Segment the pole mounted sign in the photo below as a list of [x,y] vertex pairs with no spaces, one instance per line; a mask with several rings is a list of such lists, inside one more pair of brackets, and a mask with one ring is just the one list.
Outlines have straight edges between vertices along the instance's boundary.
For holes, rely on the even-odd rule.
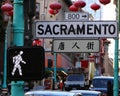
[[83,21],[87,20],[88,22],[89,18],[89,14],[84,12],[65,12],[65,20],[68,21],[78,21],[82,20]]
[[83,40],[85,39],[79,40],[67,40],[69,39],[62,40],[58,40],[54,39],[53,44],[53,51],[56,52],[99,52],[99,47],[100,49],[99,45],[100,47],[99,40],[90,40],[92,39],[88,40]]
[[89,37],[94,38],[92,37],[98,38],[102,37],[109,38],[113,38],[118,37],[118,33],[117,22],[115,21],[86,21],[82,22],[84,21],[79,22],[73,21],[45,21],[41,22],[43,21],[36,21],[35,24],[35,37],[38,38],[54,38],[58,37],[63,38],[63,37],[68,38],[68,37],[73,38],[77,38],[81,37],[84,38]]

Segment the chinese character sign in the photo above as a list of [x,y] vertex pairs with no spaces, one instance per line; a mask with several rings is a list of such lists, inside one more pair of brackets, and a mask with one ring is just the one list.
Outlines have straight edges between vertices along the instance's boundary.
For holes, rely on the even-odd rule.
[[53,45],[53,51],[56,52],[99,52],[100,47],[99,42],[99,40],[94,39],[96,40],[83,40],[85,39],[81,40],[67,40],[69,39],[63,40],[64,39],[60,40],[54,40]]

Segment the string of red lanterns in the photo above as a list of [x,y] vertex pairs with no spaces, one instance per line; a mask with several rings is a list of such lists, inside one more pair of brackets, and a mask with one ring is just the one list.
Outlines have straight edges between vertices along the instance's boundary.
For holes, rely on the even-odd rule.
[[55,15],[58,13],[62,6],[61,4],[57,2],[54,2],[50,4],[49,7],[50,7],[49,12],[50,14]]
[[86,6],[86,5],[85,1],[81,0],[77,0],[79,1],[74,2],[74,5],[79,8],[82,8]]
[[54,10],[58,10],[62,8],[60,7],[62,7],[60,3],[56,2],[52,3],[51,3],[49,7]]
[[[81,10],[82,8],[86,6],[86,4],[84,0],[78,0],[78,1],[76,1],[73,3],[74,4],[69,7],[69,9],[70,11],[77,12],[79,9]],[[92,3],[90,7],[92,10],[96,11],[100,9],[100,5],[96,3],[93,3],[93,4]],[[109,4],[111,2],[111,0],[99,0],[99,2],[104,5]],[[76,8],[76,7],[78,7]],[[77,8],[79,8],[77,9]]]
[[100,3],[104,5],[108,4],[112,1],[110,0],[99,0]]
[[57,10],[49,9],[49,13],[53,15],[55,15],[60,11]]
[[96,3],[94,3],[90,6],[91,8],[91,9],[95,10],[95,11],[99,9],[100,9],[100,5]]
[[1,6],[2,11],[9,11],[13,10],[13,6],[9,3],[8,2],[6,3]]
[[13,10],[12,10],[8,12],[8,15],[11,16],[13,15]]
[[6,15],[11,16],[13,15],[13,7],[10,1],[8,0],[2,4],[1,9]]
[[71,5],[69,8],[70,11],[77,12],[79,10],[75,5]]
[[[7,12],[7,15],[12,16],[13,14],[13,7],[9,0],[8,0],[1,6],[2,12],[3,10],[6,14]],[[85,1],[81,0],[77,0],[79,1],[74,2],[74,4],[69,7],[70,12],[71,11],[76,12],[80,9],[86,6],[86,5]],[[60,3],[56,2],[52,3],[48,6],[50,7],[49,13],[53,15],[56,15],[58,13],[62,6]],[[94,3],[90,6],[91,8],[91,9],[95,10],[95,11],[99,9],[100,9],[100,5],[96,4],[98,3]],[[99,0],[100,3],[104,5],[108,4],[112,1],[110,0]]]

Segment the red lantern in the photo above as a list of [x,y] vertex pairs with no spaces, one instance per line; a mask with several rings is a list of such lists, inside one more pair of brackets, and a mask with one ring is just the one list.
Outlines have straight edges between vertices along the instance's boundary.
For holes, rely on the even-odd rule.
[[72,4],[69,8],[70,11],[77,12],[78,10],[78,8],[73,5]]
[[82,8],[86,6],[86,4],[83,0],[79,0],[75,2],[74,5],[79,8]]
[[91,9],[95,10],[95,11],[99,9],[100,7],[100,5],[96,3],[94,3],[90,6],[91,8]]
[[13,16],[13,10],[12,10],[8,12],[8,14],[9,16]]
[[55,15],[60,11],[56,10],[50,9],[49,12],[50,14]]
[[1,6],[2,11],[9,11],[13,10],[13,6],[9,3],[6,3]]
[[41,46],[41,40],[37,39],[35,39],[32,44],[34,46]]
[[99,0],[99,2],[103,4],[104,5],[105,5],[111,2],[111,0]]
[[62,7],[60,3],[56,2],[55,2],[51,4],[50,5],[49,7],[54,10],[58,10],[62,8],[60,7]]

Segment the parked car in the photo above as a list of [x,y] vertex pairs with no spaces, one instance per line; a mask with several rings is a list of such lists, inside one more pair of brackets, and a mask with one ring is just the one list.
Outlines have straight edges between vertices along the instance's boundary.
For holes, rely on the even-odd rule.
[[73,89],[84,89],[85,85],[85,78],[84,74],[70,74],[72,75],[68,75],[65,82],[64,81],[65,86],[65,90],[68,91],[72,90]]
[[89,89],[92,90],[101,91],[103,95],[106,95],[107,93],[107,87],[108,81],[111,82],[112,86],[114,83],[114,77],[110,76],[97,76],[93,78],[91,85]]
[[101,92],[100,91],[96,91],[86,90],[72,90],[69,92],[75,92],[76,93],[80,92],[82,95],[83,96],[102,96]]
[[68,92],[64,91],[50,90],[38,90],[36,91],[30,91],[26,92],[24,96],[82,96],[81,93]]

